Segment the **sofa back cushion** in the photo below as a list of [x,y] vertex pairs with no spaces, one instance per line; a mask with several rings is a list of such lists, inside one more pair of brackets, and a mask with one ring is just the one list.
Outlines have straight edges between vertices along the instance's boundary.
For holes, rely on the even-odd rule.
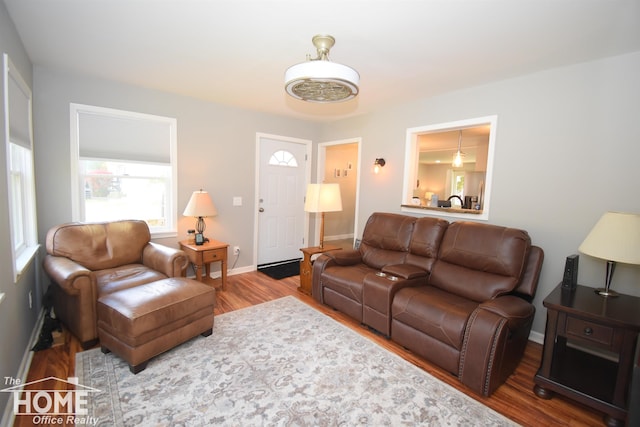
[[460,221],[451,223],[444,234],[438,259],[434,264],[429,283],[434,286],[478,302],[485,301],[510,292],[517,286],[523,274],[531,244],[530,238],[526,231],[522,230],[486,224]]
[[363,262],[370,267],[380,269],[384,266],[390,264],[399,264],[404,262],[407,254],[416,218],[404,215],[387,213],[373,213],[366,223],[359,249],[362,255]]
[[437,258],[442,240],[449,223],[445,220],[431,217],[424,217],[416,220],[413,231],[409,247],[409,252],[406,258],[406,263],[417,266],[429,272],[432,268],[433,264]]
[[99,270],[117,267],[123,265],[141,262],[143,248],[150,242],[150,232],[148,226],[144,221],[136,220],[127,220],[101,223],[70,223],[59,225],[50,229],[47,234],[46,241],[46,249],[48,254],[56,256],[66,257],[91,270]]

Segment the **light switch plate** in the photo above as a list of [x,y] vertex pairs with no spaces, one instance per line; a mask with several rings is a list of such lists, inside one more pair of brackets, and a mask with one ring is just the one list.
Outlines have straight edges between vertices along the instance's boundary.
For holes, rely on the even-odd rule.
[[233,197],[233,206],[242,206],[242,197],[241,197],[235,196],[237,197]]

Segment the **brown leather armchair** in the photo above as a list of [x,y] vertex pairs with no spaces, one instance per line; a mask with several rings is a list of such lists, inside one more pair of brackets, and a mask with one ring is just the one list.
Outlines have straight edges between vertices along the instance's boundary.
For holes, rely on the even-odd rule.
[[80,341],[85,349],[97,343],[97,326],[96,303],[101,296],[125,289],[167,278],[183,276],[189,260],[183,251],[150,242],[150,232],[146,222],[137,220],[126,220],[101,223],[67,223],[53,227],[48,231],[46,239],[46,254],[43,264],[44,270],[51,279],[55,314]]

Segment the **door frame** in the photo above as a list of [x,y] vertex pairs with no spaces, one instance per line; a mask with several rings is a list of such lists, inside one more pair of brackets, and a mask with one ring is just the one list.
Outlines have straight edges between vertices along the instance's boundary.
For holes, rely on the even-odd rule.
[[[357,160],[357,168],[356,187],[354,221],[354,234],[353,239],[354,243],[358,236],[359,201],[361,173],[361,147],[362,137],[354,137],[345,139],[329,141],[318,143],[317,148],[316,183],[320,183],[323,179],[326,161],[326,151],[327,147],[331,146],[351,144],[357,144],[358,151]],[[320,227],[320,221],[315,221],[314,234],[314,242],[319,241]]]
[[[254,203],[254,227],[253,258],[253,270],[257,269],[258,254],[259,226],[259,219],[260,171],[261,167],[260,163],[262,146],[261,143],[262,139],[278,140],[283,142],[301,144],[306,147],[305,154],[306,159],[304,166],[305,169],[304,174],[305,178],[304,187],[306,189],[311,179],[311,168],[312,140],[290,137],[259,132],[256,132],[255,166]],[[307,212],[304,217],[303,230],[303,236],[304,242],[308,242],[309,226],[309,216]]]

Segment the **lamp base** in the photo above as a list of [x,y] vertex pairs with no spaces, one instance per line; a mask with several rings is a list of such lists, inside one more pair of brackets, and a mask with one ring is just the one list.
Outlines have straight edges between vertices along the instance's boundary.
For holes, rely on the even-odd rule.
[[597,288],[599,289],[595,289],[595,293],[596,293],[601,296],[606,297],[615,297],[619,296],[619,293],[610,289],[602,288]]

